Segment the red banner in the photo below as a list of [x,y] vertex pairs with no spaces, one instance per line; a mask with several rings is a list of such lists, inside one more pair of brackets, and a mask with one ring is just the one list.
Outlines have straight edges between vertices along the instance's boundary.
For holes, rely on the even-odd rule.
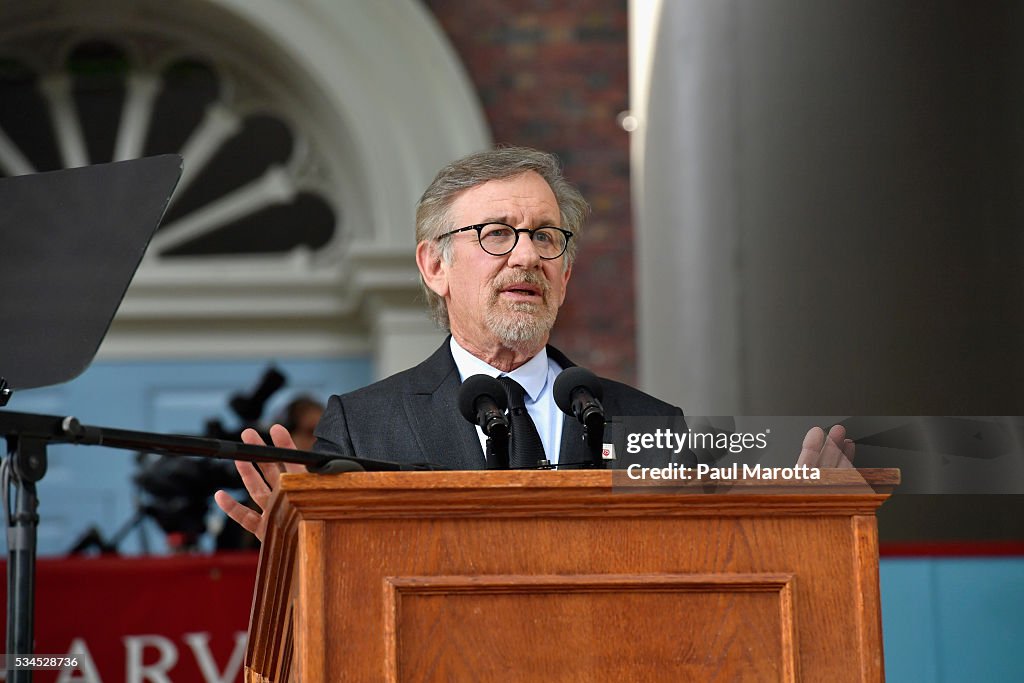
[[[32,679],[41,683],[128,683],[233,683],[242,681],[242,663],[258,557],[250,553],[227,553],[210,556],[181,556],[154,558],[105,558],[41,559],[36,570],[35,653],[78,657],[78,669],[64,671],[36,671]],[[0,600],[6,610],[6,591]]]

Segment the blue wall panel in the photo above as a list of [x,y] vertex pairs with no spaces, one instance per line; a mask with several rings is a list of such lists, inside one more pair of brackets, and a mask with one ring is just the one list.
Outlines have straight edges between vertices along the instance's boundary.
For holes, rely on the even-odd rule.
[[958,558],[935,561],[935,584],[936,620],[938,627],[937,651],[944,681],[1024,681],[1024,562],[1018,559],[992,558],[982,561]]
[[934,584],[931,562],[917,559],[890,559],[881,561],[880,574],[886,675],[888,681],[938,681],[936,641],[938,627],[935,621]]
[[962,681],[1024,681],[1024,557],[1006,558],[940,558],[882,559],[880,569],[886,673],[888,681],[955,683]]

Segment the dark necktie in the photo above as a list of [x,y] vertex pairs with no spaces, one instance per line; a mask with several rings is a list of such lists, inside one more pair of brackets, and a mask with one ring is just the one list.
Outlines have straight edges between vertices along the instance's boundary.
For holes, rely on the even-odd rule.
[[539,461],[547,458],[537,429],[525,406],[525,391],[521,385],[509,377],[502,376],[497,379],[505,388],[508,399],[511,427],[509,450],[509,465],[511,469],[528,468],[536,468]]

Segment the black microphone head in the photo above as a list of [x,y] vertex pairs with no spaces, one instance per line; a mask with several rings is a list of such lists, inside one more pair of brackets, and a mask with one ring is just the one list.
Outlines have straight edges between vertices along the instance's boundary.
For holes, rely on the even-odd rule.
[[556,378],[553,389],[554,399],[560,410],[569,415],[574,416],[572,405],[574,391],[580,388],[584,388],[599,401],[603,398],[603,390],[600,381],[595,374],[584,368],[576,366],[565,369]]
[[477,403],[479,398],[485,395],[490,397],[502,412],[507,409],[507,396],[504,389],[497,379],[484,374],[477,374],[466,379],[462,384],[459,391],[458,402],[459,412],[470,422],[477,425]]

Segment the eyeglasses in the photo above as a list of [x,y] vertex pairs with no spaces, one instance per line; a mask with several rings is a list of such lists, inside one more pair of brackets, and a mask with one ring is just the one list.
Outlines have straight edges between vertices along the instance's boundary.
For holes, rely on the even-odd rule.
[[569,241],[575,235],[571,231],[549,226],[531,229],[518,229],[502,223],[488,223],[469,226],[451,231],[437,238],[441,239],[459,233],[472,230],[477,232],[479,244],[486,253],[496,256],[501,256],[511,253],[518,243],[521,232],[528,234],[540,258],[550,260],[558,258],[566,251]]

